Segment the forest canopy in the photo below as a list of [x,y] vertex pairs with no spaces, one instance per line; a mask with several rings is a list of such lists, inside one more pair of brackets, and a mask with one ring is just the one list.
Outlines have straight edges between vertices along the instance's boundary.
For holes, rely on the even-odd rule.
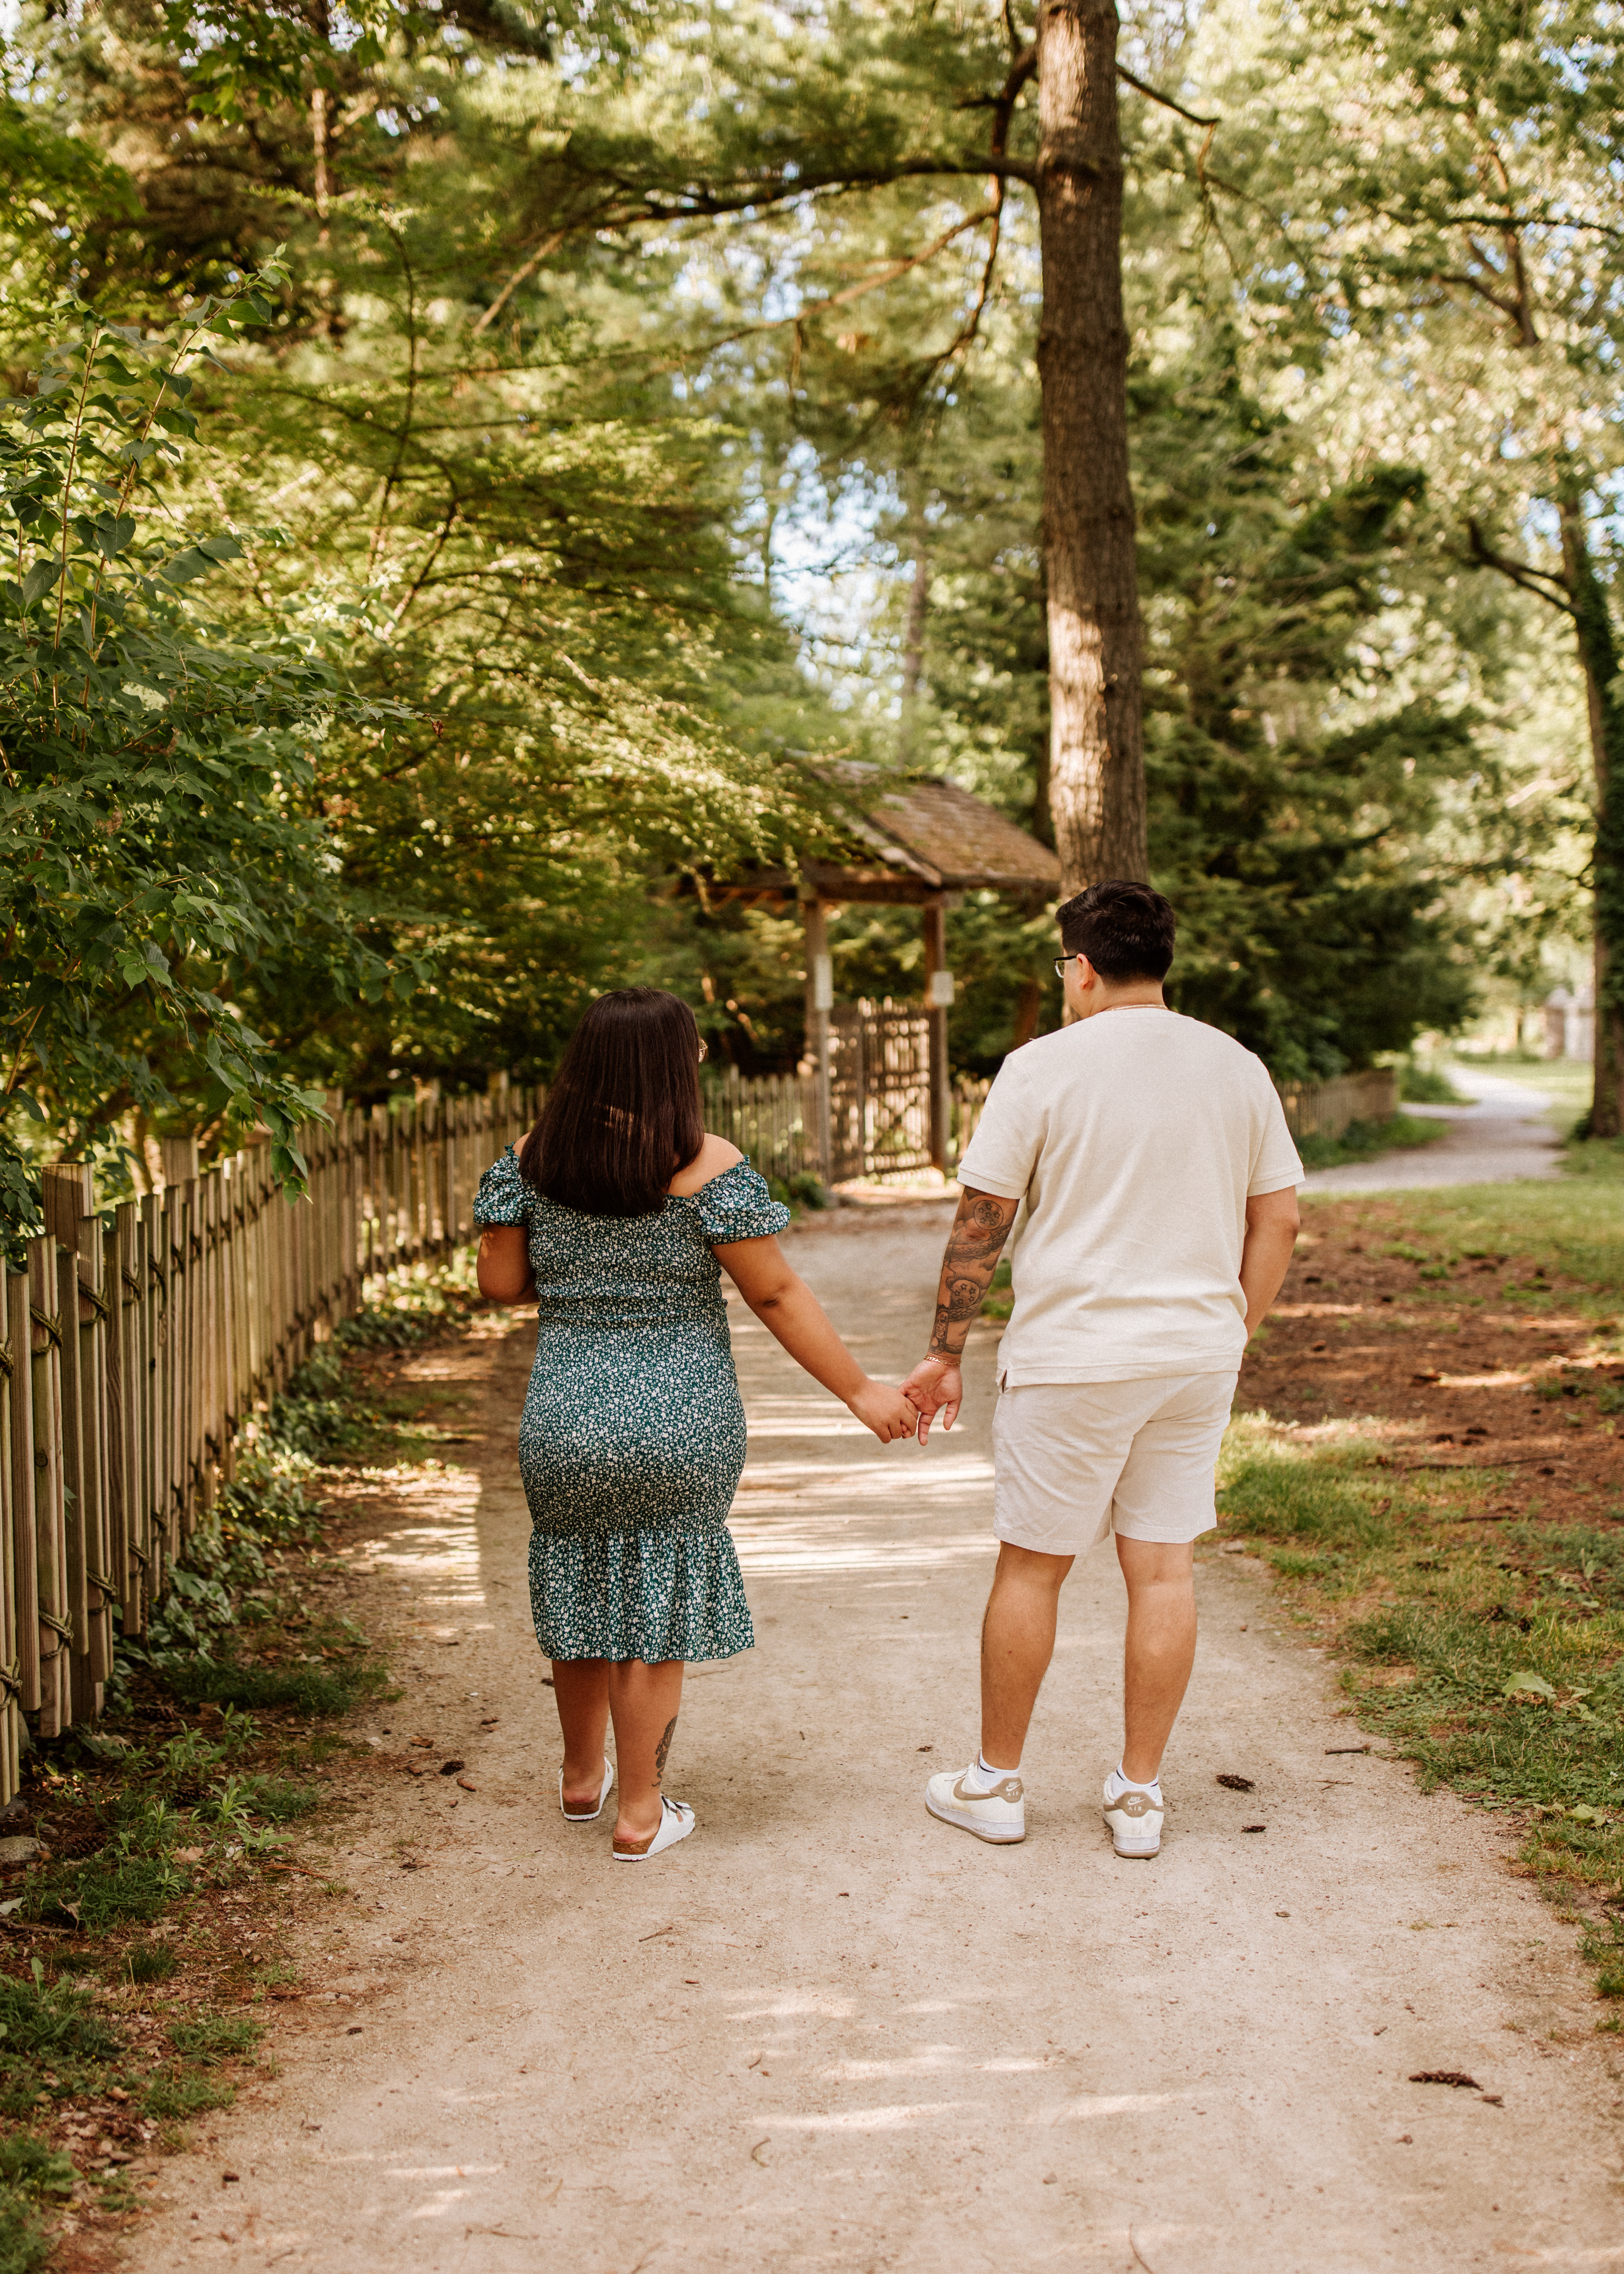
[[[1593,10],[1245,3],[1052,11],[1111,100],[1088,115],[1120,200],[1120,247],[1079,253],[1053,184],[1064,136],[1035,21],[1004,5],[571,4],[25,0],[4,33],[0,268],[8,560],[0,600],[9,884],[4,984],[13,1211],[41,1146],[107,1146],[126,1126],[289,1131],[315,1096],[545,1075],[594,990],[646,978],[686,994],[719,1054],[752,1071],[799,1058],[804,953],[793,910],[718,901],[706,883],[826,842],[836,761],[950,775],[1059,848],[1073,884],[1094,860],[1138,861],[1180,907],[1177,1005],[1233,1031],[1285,1079],[1330,1075],[1580,974],[1596,917],[1605,1031],[1624,970],[1624,875],[1597,783],[1624,743],[1613,631],[1620,55]],[[955,1060],[979,1073],[1060,1012],[1046,909],[974,893],[949,915]],[[907,910],[848,907],[831,929],[838,996],[920,999],[922,949]],[[1123,404],[1116,488],[1077,457],[1076,433],[1116,384]],[[1068,642],[1097,622],[1109,668],[1092,697]]]

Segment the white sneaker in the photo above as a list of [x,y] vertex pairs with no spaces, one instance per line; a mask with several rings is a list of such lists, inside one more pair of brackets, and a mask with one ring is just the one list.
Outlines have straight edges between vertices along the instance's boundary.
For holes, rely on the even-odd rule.
[[962,1773],[942,1772],[929,1779],[926,1798],[928,1811],[936,1818],[995,1844],[1014,1844],[1025,1839],[1023,1784],[1018,1773],[1011,1773],[989,1792],[981,1794],[966,1788],[965,1781],[972,1772],[968,1769]]
[[642,1841],[623,1843],[618,1834],[612,1844],[614,1860],[635,1861],[648,1860],[688,1836],[695,1830],[695,1821],[693,1807],[662,1796],[662,1816],[656,1831]]
[[1123,1788],[1114,1799],[1112,1794],[1113,1779],[1109,1777],[1103,1788],[1104,1818],[1111,1832],[1115,1853],[1121,1857],[1152,1858],[1159,1853],[1165,1806],[1156,1791],[1129,1786]]

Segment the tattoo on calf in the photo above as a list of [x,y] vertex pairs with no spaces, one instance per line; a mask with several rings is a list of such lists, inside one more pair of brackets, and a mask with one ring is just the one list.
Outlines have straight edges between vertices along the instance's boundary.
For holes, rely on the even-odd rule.
[[673,1716],[668,1723],[657,1748],[655,1758],[656,1779],[657,1784],[663,1777],[668,1755],[677,1725],[677,1717]]

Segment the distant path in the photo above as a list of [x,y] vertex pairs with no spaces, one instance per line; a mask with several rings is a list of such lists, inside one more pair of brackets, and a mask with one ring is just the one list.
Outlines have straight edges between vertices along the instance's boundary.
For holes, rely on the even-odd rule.
[[[558,1734],[527,1614],[526,1512],[514,1453],[531,1338],[521,1330],[412,1359],[414,1376],[465,1384],[469,1463],[393,1488],[361,1538],[380,1614],[401,1621],[397,1695],[358,1725],[376,1767],[352,1815],[300,1841],[305,1864],[354,1893],[291,1898],[304,1997],[272,2008],[279,2073],[207,2123],[201,2151],[167,2166],[163,2203],[125,2245],[127,2273],[291,2274],[1394,2274],[1527,2264],[1566,2274],[1624,2270],[1617,2199],[1616,2055],[1565,1926],[1506,1864],[1508,1827],[1357,1744],[1329,1669],[1265,1591],[1258,1562],[1201,1548],[1202,1653],[1168,1766],[1169,1841],[1155,1864],[1116,1861],[1099,1818],[1099,1788],[1118,1745],[1122,1588],[1108,1550],[1079,1560],[1030,1749],[1027,1844],[987,1849],[926,1816],[926,1773],[965,1761],[974,1742],[977,1630],[989,1576],[995,1333],[976,1329],[964,1427],[917,1447],[878,1448],[733,1305],[751,1452],[733,1521],[760,1634],[757,1651],[692,1678],[670,1775],[698,1808],[698,1836],[649,1868],[611,1864],[608,1824],[568,1827],[557,1810]],[[950,1207],[838,1211],[786,1243],[868,1363],[895,1377],[926,1331]],[[1410,2081],[1425,2070],[1468,2071],[1492,2097]],[[466,1785],[405,1773],[444,1754],[469,1764]]]
[[1450,1080],[1477,1102],[1465,1106],[1404,1105],[1403,1111],[1417,1118],[1446,1119],[1450,1126],[1446,1135],[1424,1147],[1393,1150],[1369,1161],[1315,1171],[1306,1178],[1303,1189],[1309,1193],[1353,1193],[1554,1178],[1560,1174],[1560,1140],[1545,1118],[1556,1101],[1552,1096],[1500,1076],[1470,1068],[1451,1066]]

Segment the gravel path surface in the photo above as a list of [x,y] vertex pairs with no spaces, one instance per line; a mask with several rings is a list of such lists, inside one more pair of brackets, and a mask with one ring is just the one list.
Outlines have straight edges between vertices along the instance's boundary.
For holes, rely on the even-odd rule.
[[[1248,1559],[1202,1551],[1202,1658],[1169,1764],[1169,1834],[1154,1864],[1115,1861],[1098,1817],[1099,1781],[1117,1751],[1121,1588],[1107,1552],[1079,1566],[1027,1764],[1029,1841],[993,1850],[926,1817],[924,1776],[971,1754],[977,1625],[988,1577],[994,1332],[978,1329],[966,1426],[927,1448],[878,1449],[746,1318],[737,1332],[752,1451],[735,1522],[759,1628],[756,1653],[691,1679],[670,1778],[699,1813],[697,1835],[650,1867],[612,1864],[608,1822],[572,1829],[556,1811],[556,1733],[525,1613],[525,1510],[512,1448],[529,1358],[523,1333],[488,1342],[468,1390],[482,1462],[402,1502],[370,1547],[382,1611],[417,1622],[396,1663],[408,1693],[371,1725],[385,1773],[339,1835],[335,1863],[355,1893],[312,1918],[305,2002],[277,2008],[281,2074],[214,2122],[208,2148],[169,2167],[166,2204],[132,2238],[127,2263],[147,2274],[199,2265],[460,2274],[915,2270],[1095,2269],[1166,2274],[1411,2274],[1416,2268],[1620,2266],[1618,2038],[1604,2037],[1568,1931],[1507,1869],[1502,1830],[1357,1744],[1323,1660],[1282,1628]],[[841,1216],[793,1234],[792,1252],[875,1370],[899,1371],[923,1335],[947,1212],[934,1205]],[[403,1773],[410,1735],[467,1764],[468,1784]],[[1469,2073],[1477,2090],[1410,2082],[1420,2069]]]
[[1405,1105],[1402,1111],[1417,1118],[1444,1119],[1450,1125],[1447,1134],[1425,1147],[1392,1151],[1368,1161],[1317,1171],[1307,1177],[1302,1189],[1309,1193],[1347,1193],[1554,1178],[1560,1174],[1560,1141],[1546,1118],[1555,1098],[1520,1083],[1485,1072],[1451,1066],[1450,1080],[1477,1102],[1465,1107]]

